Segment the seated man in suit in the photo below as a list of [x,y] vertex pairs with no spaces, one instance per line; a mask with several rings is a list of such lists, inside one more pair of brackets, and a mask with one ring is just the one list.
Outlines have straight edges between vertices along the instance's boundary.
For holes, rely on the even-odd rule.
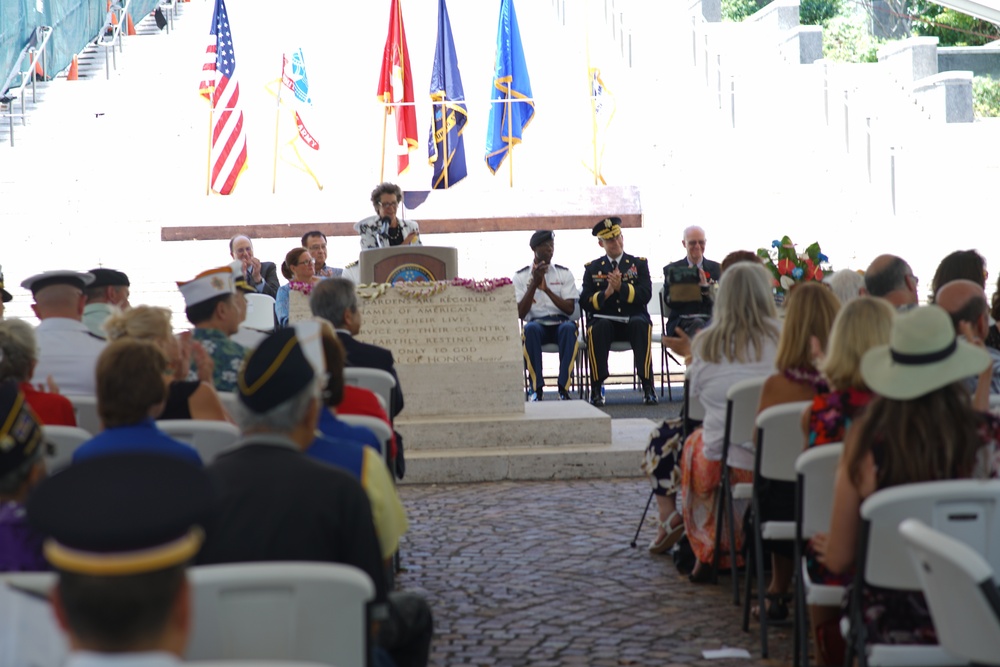
[[264,293],[276,299],[279,284],[276,265],[272,262],[262,262],[255,257],[251,240],[246,235],[238,235],[231,238],[229,245],[231,257],[235,260],[240,261],[249,286],[259,293]]
[[651,321],[646,307],[651,297],[651,282],[646,259],[624,253],[620,218],[612,217],[598,222],[591,231],[606,254],[586,264],[580,298],[581,307],[589,313],[587,336],[591,367],[591,403],[599,407],[604,405],[601,388],[608,375],[608,356],[612,342],[616,340],[628,340],[633,350],[635,368],[641,380],[645,405],[656,405],[657,401],[653,384],[651,357]]
[[528,244],[534,252],[534,262],[515,273],[513,281],[519,316],[524,322],[523,333],[525,355],[531,384],[528,401],[538,401],[542,399],[544,380],[542,372],[542,344],[558,343],[560,364],[557,384],[560,400],[569,400],[570,370],[575,360],[578,348],[576,322],[571,319],[579,294],[572,272],[565,267],[551,263],[554,250],[554,235],[551,230],[535,231]]
[[372,579],[375,587],[375,600],[380,610],[385,610],[376,640],[400,665],[426,665],[433,625],[427,603],[414,594],[388,592],[380,546],[376,535],[370,503],[359,481],[343,470],[314,460],[303,453],[313,444],[321,405],[319,380],[300,343],[296,328],[285,328],[269,336],[248,357],[239,372],[239,394],[234,415],[244,437],[206,469],[219,492],[216,513],[198,563],[213,563],[298,560],[342,563],[358,567]]
[[684,230],[682,244],[687,252],[686,257],[664,266],[664,297],[670,313],[665,325],[664,336],[677,336],[676,329],[679,325],[686,335],[691,337],[708,323],[711,316],[713,303],[710,286],[718,282],[721,272],[720,264],[704,257],[706,241],[704,230],[697,226],[690,226]]
[[93,667],[140,665],[163,667],[180,666],[193,623],[190,588],[185,568],[199,550],[204,534],[202,529],[213,502],[213,490],[204,471],[181,460],[149,454],[124,454],[100,458],[74,465],[42,482],[28,500],[27,515],[32,525],[47,536],[44,555],[59,574],[51,598],[55,618],[68,636],[71,651],[67,667],[87,665]]
[[[335,327],[337,335],[345,349],[347,366],[374,368],[389,372],[396,380],[396,385],[392,392],[391,403],[389,407],[390,419],[394,419],[403,409],[403,395],[395,369],[391,350],[359,341],[354,338],[361,330],[362,316],[359,309],[354,282],[344,278],[330,278],[319,283],[313,288],[310,298],[310,307],[313,315],[327,320]],[[396,475],[401,479],[405,473],[405,462],[402,437],[395,433],[397,448],[395,460]]]

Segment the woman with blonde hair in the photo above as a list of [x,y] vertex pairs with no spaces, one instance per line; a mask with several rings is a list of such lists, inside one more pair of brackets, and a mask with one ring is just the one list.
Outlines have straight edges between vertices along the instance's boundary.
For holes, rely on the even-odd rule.
[[[776,372],[769,376],[762,387],[758,409],[758,413],[772,406],[799,401],[812,400],[815,394],[827,392],[827,386],[815,364],[815,359],[825,349],[834,320],[840,307],[840,301],[828,286],[820,282],[806,282],[795,285],[788,293],[785,303],[785,316],[775,361]],[[789,589],[792,575],[791,544],[786,541],[764,541],[771,558],[771,580],[767,588],[768,618],[782,621],[788,614]],[[775,521],[794,521],[794,483],[764,480],[758,483],[758,496],[760,500],[760,522]]]
[[[768,375],[773,372],[779,336],[779,324],[772,293],[771,275],[761,264],[737,263],[722,275],[710,325],[697,334],[692,343],[692,361],[688,368],[690,393],[701,402],[706,412],[702,427],[694,431],[684,444],[681,485],[683,497],[683,523],[698,563],[690,575],[691,581],[702,582],[711,580],[715,537],[715,501],[721,479],[722,453],[726,416],[727,392],[730,386],[740,380]],[[751,481],[752,466],[731,451],[729,464],[738,468],[730,477],[731,484]],[[722,552],[728,554],[728,535],[723,533]],[[667,495],[668,501],[660,502],[661,516],[666,504],[673,504],[673,498]],[[742,538],[742,530],[737,530],[737,552]],[[720,558],[725,568],[727,558]]]
[[[110,342],[125,338],[154,342],[164,353],[170,362],[169,371],[174,379],[170,384],[165,409],[158,419],[191,419],[229,421],[229,417],[222,404],[212,382],[213,362],[197,342],[191,340],[189,331],[178,338],[173,335],[170,311],[165,308],[143,305],[115,315],[108,319],[104,325]],[[195,358],[198,375],[197,379],[187,380],[190,356]]]

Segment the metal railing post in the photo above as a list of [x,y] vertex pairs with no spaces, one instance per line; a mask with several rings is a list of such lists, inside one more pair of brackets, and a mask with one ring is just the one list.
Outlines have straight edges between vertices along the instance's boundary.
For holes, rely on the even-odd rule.
[[893,145],[889,147],[890,159],[890,190],[892,210],[893,214],[896,215],[896,149]]
[[848,153],[850,152],[849,125],[849,90],[844,90],[844,119],[845,141],[845,148]]
[[871,117],[866,117],[866,152],[867,170],[869,183],[871,183],[872,179],[871,159],[872,153],[871,121]]

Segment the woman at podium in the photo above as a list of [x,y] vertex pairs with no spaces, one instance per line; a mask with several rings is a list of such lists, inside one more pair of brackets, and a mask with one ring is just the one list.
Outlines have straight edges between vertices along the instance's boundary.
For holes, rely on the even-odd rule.
[[374,189],[371,195],[371,199],[376,215],[365,218],[354,225],[354,229],[359,233],[362,250],[368,249],[404,245],[421,245],[419,237],[419,225],[416,221],[403,219],[396,215],[402,202],[402,190],[393,183],[383,182]]

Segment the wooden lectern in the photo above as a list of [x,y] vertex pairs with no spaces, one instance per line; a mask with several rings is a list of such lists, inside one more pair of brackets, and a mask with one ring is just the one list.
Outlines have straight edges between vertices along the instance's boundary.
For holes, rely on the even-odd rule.
[[361,252],[359,262],[359,279],[361,284],[380,283],[393,283],[405,281],[439,281],[450,280],[458,276],[458,260],[456,248],[412,245],[403,245],[391,247],[370,249]]

